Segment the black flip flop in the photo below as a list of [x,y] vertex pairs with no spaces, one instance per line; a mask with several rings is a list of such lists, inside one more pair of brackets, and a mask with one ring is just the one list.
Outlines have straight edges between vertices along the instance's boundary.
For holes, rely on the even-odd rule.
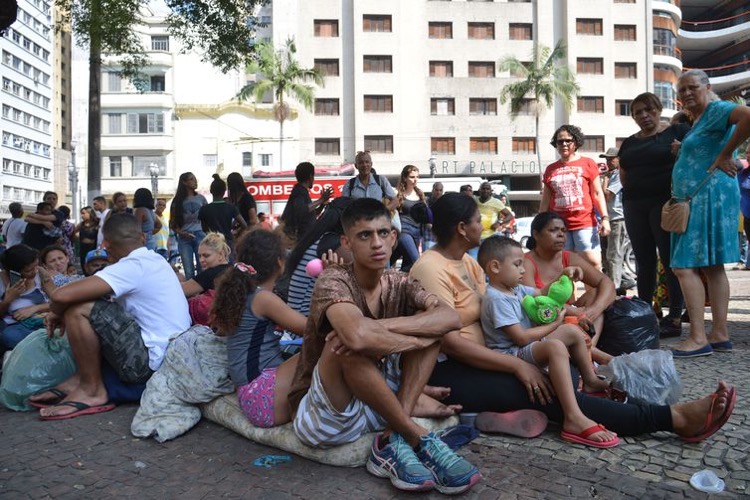
[[45,408],[59,404],[68,394],[56,388],[53,388],[34,394],[34,396],[48,392],[49,392],[55,395],[55,398],[43,401],[28,401],[29,405],[33,407],[38,409]]

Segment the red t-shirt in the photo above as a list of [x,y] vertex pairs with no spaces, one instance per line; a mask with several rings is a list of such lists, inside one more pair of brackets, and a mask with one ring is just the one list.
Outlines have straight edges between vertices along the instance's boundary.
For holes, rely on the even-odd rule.
[[565,221],[568,230],[577,230],[596,226],[597,222],[594,211],[593,200],[593,182],[599,175],[598,167],[595,161],[586,157],[582,157],[577,160],[565,163],[559,160],[548,166],[544,173],[543,182],[551,191],[549,210],[559,214]]

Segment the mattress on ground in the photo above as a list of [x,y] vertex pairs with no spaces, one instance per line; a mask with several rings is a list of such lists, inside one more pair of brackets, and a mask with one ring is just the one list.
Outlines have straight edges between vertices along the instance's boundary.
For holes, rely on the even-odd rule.
[[[291,423],[272,428],[259,428],[251,425],[240,408],[235,393],[219,397],[209,403],[201,405],[202,413],[204,417],[237,433],[257,443],[274,447],[320,463],[337,466],[355,467],[365,465],[375,434],[371,433],[364,436],[352,443],[329,449],[320,449],[312,448],[304,444],[296,437]],[[429,430],[438,430],[460,424],[457,416],[444,419],[430,419],[414,418],[416,422]]]

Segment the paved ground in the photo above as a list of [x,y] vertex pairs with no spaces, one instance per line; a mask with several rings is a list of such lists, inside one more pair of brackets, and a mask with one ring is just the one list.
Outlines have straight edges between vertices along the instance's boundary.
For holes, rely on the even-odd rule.
[[[387,481],[372,477],[363,469],[346,469],[324,466],[294,456],[290,463],[267,469],[254,466],[252,462],[264,454],[280,454],[277,450],[258,446],[215,424],[203,421],[185,436],[164,444],[133,438],[128,431],[136,406],[130,405],[105,414],[59,422],[41,422],[31,413],[15,413],[0,408],[0,498],[92,498],[137,496],[143,498],[196,498],[241,497],[262,499],[307,498],[391,498],[400,496]],[[485,499],[548,498],[704,498],[708,496],[692,489],[686,481],[697,469],[712,468],[726,481],[727,489],[722,498],[738,497],[750,493],[750,404],[744,394],[750,368],[750,272],[729,271],[732,291],[730,318],[734,352],[695,360],[679,360],[677,366],[686,387],[683,398],[697,397],[713,390],[719,377],[737,385],[740,397],[733,415],[723,431],[705,443],[687,445],[666,432],[627,440],[617,448],[599,451],[565,444],[558,439],[559,429],[552,425],[542,437],[531,440],[484,436],[467,447],[463,454],[480,467],[485,479],[466,496]],[[434,493],[422,497],[439,498]]]

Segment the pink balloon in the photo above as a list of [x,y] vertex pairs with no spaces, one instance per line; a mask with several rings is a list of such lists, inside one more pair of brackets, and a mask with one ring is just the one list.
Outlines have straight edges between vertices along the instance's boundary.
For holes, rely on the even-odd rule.
[[318,276],[322,272],[324,268],[322,260],[317,258],[310,261],[306,266],[306,271],[307,275],[314,278]]

